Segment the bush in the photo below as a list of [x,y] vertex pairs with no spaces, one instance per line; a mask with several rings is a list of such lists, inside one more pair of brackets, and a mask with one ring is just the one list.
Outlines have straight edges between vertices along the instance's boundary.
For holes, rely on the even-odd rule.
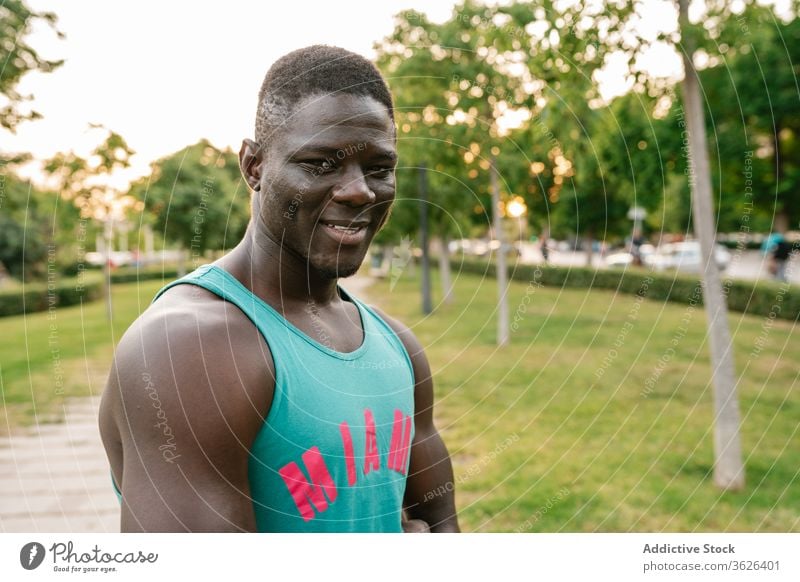
[[[703,304],[700,280],[695,277],[665,272],[655,272],[638,269],[619,269],[597,270],[586,267],[570,267],[523,265],[518,263],[509,265],[509,275],[511,279],[524,282],[536,281],[543,285],[562,288],[603,289],[629,294],[639,294],[653,300],[674,302],[687,304],[693,302],[699,305]],[[723,282],[729,310],[763,317],[797,320],[800,316],[800,288],[794,285],[769,281],[727,280]],[[452,268],[463,272],[492,277],[496,277],[496,264],[485,261],[470,259],[452,259],[451,264]]]
[[[114,267],[111,273],[112,282],[130,282],[138,280],[149,280],[161,278],[171,280],[177,277],[177,266],[173,265],[151,265],[138,267],[134,266]],[[77,277],[81,272],[95,274],[98,276],[103,276],[103,269],[101,265],[96,265],[80,262],[75,262],[61,266],[60,271],[61,275],[67,277]]]
[[[48,290],[48,284],[44,282],[13,286],[7,289],[0,289],[0,317],[45,311],[52,306],[69,306],[102,298],[103,274],[101,270],[87,268],[80,277],[57,278],[52,290]],[[112,284],[149,280],[162,279],[165,284],[177,277],[177,268],[171,267],[150,266],[146,268],[124,267],[113,270],[111,276]]]
[[148,280],[163,279],[165,283],[169,282],[177,278],[177,268],[173,266],[169,267],[153,266],[147,267],[120,267],[112,270],[111,277],[112,283],[123,283]]
[[86,273],[102,273],[102,266],[93,265],[87,262],[79,261],[72,261],[74,262],[59,265],[59,271],[62,276],[67,277],[75,277],[79,276],[81,272]]
[[76,278],[58,279],[50,288],[46,282],[27,284],[4,290],[0,289],[0,317],[47,310],[51,307],[74,305],[83,302],[94,301],[102,296],[102,279],[95,277]]

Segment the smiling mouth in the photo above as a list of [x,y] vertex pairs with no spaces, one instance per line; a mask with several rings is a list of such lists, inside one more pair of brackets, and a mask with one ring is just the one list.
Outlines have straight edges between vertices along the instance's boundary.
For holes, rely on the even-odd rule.
[[355,226],[357,227],[350,226],[346,226],[329,224],[323,223],[325,226],[346,234],[354,234],[366,227],[362,226]]
[[335,224],[328,222],[320,222],[323,230],[338,243],[342,245],[353,245],[360,244],[365,238],[367,234],[367,229],[368,223],[348,224]]

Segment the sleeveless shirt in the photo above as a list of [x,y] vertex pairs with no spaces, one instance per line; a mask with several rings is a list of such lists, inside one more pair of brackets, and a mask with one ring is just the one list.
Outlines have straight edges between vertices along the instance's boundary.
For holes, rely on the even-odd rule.
[[359,312],[364,341],[355,351],[344,353],[330,348],[330,340],[320,326],[315,339],[304,333],[220,266],[207,264],[159,289],[153,303],[170,287],[180,284],[197,285],[236,305],[256,326],[269,347],[274,362],[275,386],[271,407],[252,446],[247,470],[258,532],[400,532],[402,505],[414,431],[414,377],[410,357],[398,336],[372,309],[339,288],[340,295],[354,304]]

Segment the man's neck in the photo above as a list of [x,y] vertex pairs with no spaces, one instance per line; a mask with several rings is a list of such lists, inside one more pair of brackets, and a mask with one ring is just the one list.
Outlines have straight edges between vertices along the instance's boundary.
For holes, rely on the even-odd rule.
[[255,294],[280,311],[301,309],[311,303],[321,306],[329,305],[340,300],[337,289],[338,280],[324,277],[309,268],[306,260],[285,249],[264,232],[255,233],[252,228],[257,228],[251,222],[241,242],[229,253],[219,260],[219,264],[238,279]]

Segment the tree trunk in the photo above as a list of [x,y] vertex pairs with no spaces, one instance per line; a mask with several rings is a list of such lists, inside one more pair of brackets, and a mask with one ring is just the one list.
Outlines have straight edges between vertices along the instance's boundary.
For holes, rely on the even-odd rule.
[[148,261],[153,261],[154,257],[154,240],[153,231],[151,225],[145,223],[144,228],[144,239],[145,255]]
[[492,158],[490,176],[492,199],[492,210],[494,235],[499,244],[497,251],[496,269],[497,273],[498,307],[497,346],[503,346],[509,343],[510,333],[507,295],[508,287],[508,278],[506,260],[506,249],[502,225],[502,218],[500,214],[500,192],[494,156]]
[[104,226],[104,258],[103,279],[104,283],[103,288],[106,306],[106,313],[108,321],[111,322],[113,318],[112,287],[111,280],[111,255],[113,248],[113,224],[111,219],[107,216]]
[[439,266],[444,304],[452,304],[454,300],[454,293],[450,265],[449,242],[449,236],[443,235],[440,239],[441,249],[439,255]]
[[586,231],[586,235],[584,239],[586,247],[586,267],[592,267],[593,257],[593,250],[594,234],[592,229]]
[[429,251],[428,237],[429,238],[428,220],[427,179],[427,169],[424,163],[420,165],[419,172],[420,222],[420,232],[422,256],[422,310],[424,314],[429,314],[433,312],[430,274]]
[[380,278],[389,277],[392,282],[395,282],[399,276],[395,277],[392,264],[393,263],[395,248],[393,244],[390,243],[383,246],[381,250],[382,253],[380,265],[378,269],[379,276]]
[[[792,202],[792,196],[788,193],[784,193],[780,200],[780,204],[776,205],[774,222],[772,228],[772,232],[785,234],[790,228],[790,219],[793,214],[791,210]],[[775,122],[774,141],[776,177],[776,183],[779,187],[783,183],[784,169],[784,160],[780,140],[781,126],[777,121]]]
[[185,251],[182,245],[178,247],[177,273],[177,275],[179,278],[184,276],[186,273],[186,262]]
[[[710,170],[706,139],[704,115],[697,73],[693,64],[694,49],[687,35],[682,34],[684,70],[683,92],[686,111],[686,128],[689,136],[690,166],[689,177],[693,201],[694,233],[700,241],[702,258],[704,265],[702,276],[705,308],[708,320],[708,332],[711,355],[715,418],[714,437],[715,462],[714,467],[714,483],[724,490],[741,490],[744,486],[745,476],[739,434],[740,417],[736,392],[736,381],[731,337],[728,325],[726,300],[722,290],[719,272],[714,256],[715,235]],[[679,0],[681,31],[688,29],[688,0]]]

